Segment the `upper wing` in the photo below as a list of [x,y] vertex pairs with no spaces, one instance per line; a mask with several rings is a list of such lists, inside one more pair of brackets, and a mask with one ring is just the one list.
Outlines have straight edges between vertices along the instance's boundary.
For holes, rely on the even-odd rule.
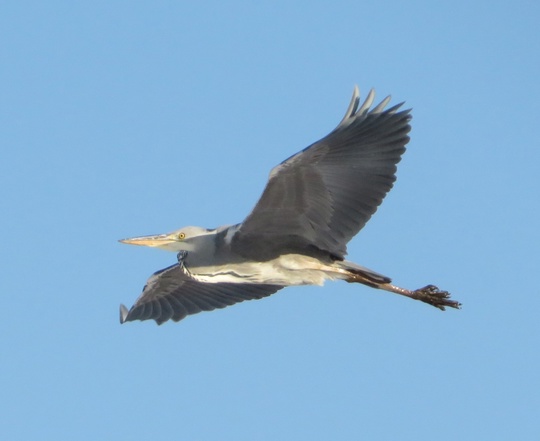
[[286,160],[272,170],[266,187],[260,199],[251,213],[240,226],[232,241],[233,250],[244,256],[254,258],[264,256],[268,257],[288,251],[315,247],[342,259],[346,252],[346,244],[368,221],[392,186],[395,179],[396,165],[400,160],[409,140],[410,118],[409,110],[397,111],[401,104],[386,110],[383,108],[391,101],[389,96],[371,110],[374,94],[372,89],[363,104],[359,107],[359,94],[356,86],[350,105],[342,121],[329,135]]
[[128,321],[154,319],[159,325],[170,319],[178,321],[191,314],[225,307],[245,300],[258,299],[268,296],[279,290],[283,286],[269,285],[221,283],[214,284],[198,282],[187,274],[180,264],[175,264],[153,274],[148,280],[141,295],[129,311],[123,304],[120,308],[120,319],[121,323]]

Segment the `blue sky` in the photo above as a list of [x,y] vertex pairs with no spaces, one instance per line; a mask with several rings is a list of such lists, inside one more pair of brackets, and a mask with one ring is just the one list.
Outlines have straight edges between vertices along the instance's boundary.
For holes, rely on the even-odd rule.
[[[540,348],[538,268],[540,143],[537,135],[540,67],[539,4],[531,1],[426,2],[279,1],[13,2],[0,6],[0,101],[1,269],[2,282],[0,438],[8,440],[51,439],[104,440],[112,439],[253,440],[301,439],[322,440],[477,440],[538,439]],[[118,238],[165,232],[187,225],[215,226],[241,221],[255,204],[272,166],[329,132],[340,121],[356,83],[364,94],[374,86],[380,100],[387,94],[413,108],[411,142],[399,167],[396,185],[374,217],[349,246],[350,259],[389,276],[400,286],[416,288],[433,282],[464,303],[464,310],[441,312],[426,305],[362,286],[340,283],[287,289],[271,297],[157,327],[153,322],[118,324],[118,304],[132,304],[151,272],[175,262],[174,254],[118,244]]]

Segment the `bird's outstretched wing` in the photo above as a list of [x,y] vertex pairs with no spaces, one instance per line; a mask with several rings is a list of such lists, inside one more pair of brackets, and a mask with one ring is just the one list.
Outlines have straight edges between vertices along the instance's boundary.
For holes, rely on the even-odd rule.
[[400,160],[409,139],[407,135],[410,130],[410,110],[398,111],[400,104],[386,110],[390,96],[370,110],[374,97],[374,91],[370,91],[364,103],[359,108],[359,94],[356,86],[350,105],[342,121],[329,135],[286,160],[272,170],[265,190],[251,213],[241,225],[232,240],[233,250],[247,258],[270,258],[288,251],[297,251],[314,247],[342,259],[346,252],[346,244],[368,221],[392,186],[395,179],[396,165]]
[[120,308],[120,322],[152,319],[161,324],[170,319],[179,321],[188,315],[225,307],[245,300],[258,299],[269,296],[279,290],[283,286],[259,284],[205,283],[199,282],[189,276],[184,269],[181,264],[175,264],[153,274],[148,280],[141,295],[129,311],[123,304]]

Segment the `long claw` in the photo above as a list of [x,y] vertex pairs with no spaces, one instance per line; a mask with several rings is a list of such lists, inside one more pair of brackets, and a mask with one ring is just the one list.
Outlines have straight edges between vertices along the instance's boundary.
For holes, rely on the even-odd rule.
[[457,309],[461,309],[461,303],[450,299],[450,292],[440,290],[439,288],[433,285],[428,285],[423,288],[418,289],[412,292],[411,297],[417,300],[419,300],[438,308],[443,311],[445,310],[445,307],[449,307]]

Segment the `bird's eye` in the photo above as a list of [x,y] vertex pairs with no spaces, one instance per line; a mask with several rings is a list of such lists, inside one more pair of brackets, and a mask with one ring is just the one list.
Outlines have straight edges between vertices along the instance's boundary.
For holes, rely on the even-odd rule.
[[181,232],[182,233],[178,233],[177,236],[178,239],[181,240],[185,239],[186,236],[185,233]]

